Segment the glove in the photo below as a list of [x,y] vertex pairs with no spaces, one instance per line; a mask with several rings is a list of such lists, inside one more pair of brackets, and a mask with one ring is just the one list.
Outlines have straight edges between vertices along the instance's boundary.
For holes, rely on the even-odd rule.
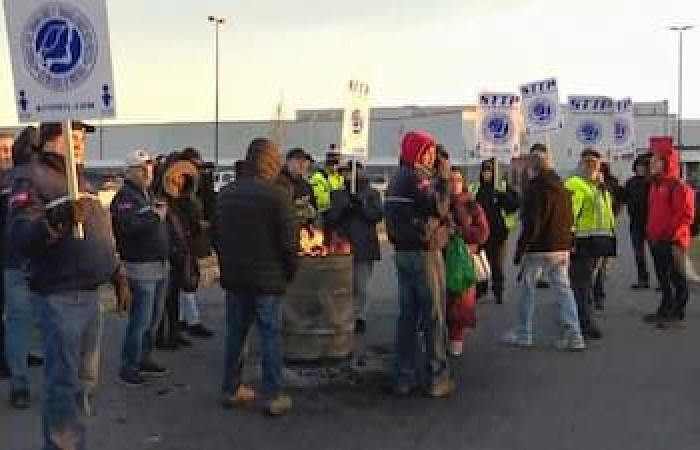
[[80,199],[78,200],[69,200],[59,204],[47,210],[46,214],[47,220],[50,226],[55,229],[61,229],[82,223],[84,223],[86,218],[86,199]]
[[116,297],[116,311],[121,316],[127,315],[131,309],[132,303],[132,296],[128,281],[122,267],[120,267],[115,273],[112,278],[112,282]]

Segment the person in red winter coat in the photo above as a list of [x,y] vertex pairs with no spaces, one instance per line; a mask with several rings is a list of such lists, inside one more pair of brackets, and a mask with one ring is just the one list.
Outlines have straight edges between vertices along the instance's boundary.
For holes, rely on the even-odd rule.
[[[453,168],[450,177],[450,190],[451,200],[450,209],[455,233],[459,233],[469,247],[471,254],[477,252],[479,247],[484,245],[488,239],[489,233],[489,226],[487,217],[480,205],[475,200],[471,193],[465,190],[465,181],[462,172],[457,168]],[[475,328],[476,286],[473,286],[459,296],[449,296],[448,300],[447,319],[449,331],[449,344],[448,351],[453,356],[458,356],[462,354],[464,335],[466,327]]]
[[691,242],[691,234],[690,227],[694,219],[695,194],[692,189],[680,179],[680,160],[679,153],[668,139],[652,141],[652,157],[650,165],[652,180],[649,192],[649,210],[646,231],[654,262],[656,272],[662,291],[662,298],[656,313],[645,316],[645,321],[656,325],[660,328],[665,328],[683,326],[685,322],[685,310],[689,297],[688,284],[683,268],[678,266],[681,261],[673,256],[687,253]]

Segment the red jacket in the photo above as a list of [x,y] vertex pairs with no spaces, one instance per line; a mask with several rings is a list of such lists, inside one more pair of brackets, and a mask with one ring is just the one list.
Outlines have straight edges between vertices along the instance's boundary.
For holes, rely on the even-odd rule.
[[666,143],[651,150],[653,154],[666,160],[666,172],[652,180],[649,193],[649,207],[646,231],[648,240],[652,244],[662,241],[669,241],[685,249],[689,248],[691,240],[690,226],[694,219],[695,194],[691,188],[680,180],[680,160],[678,151]]
[[490,230],[486,215],[480,205],[476,202],[471,194],[466,191],[461,194],[451,196],[451,204],[450,208],[456,229],[461,235],[472,252],[476,252],[479,247],[485,244],[488,239]]

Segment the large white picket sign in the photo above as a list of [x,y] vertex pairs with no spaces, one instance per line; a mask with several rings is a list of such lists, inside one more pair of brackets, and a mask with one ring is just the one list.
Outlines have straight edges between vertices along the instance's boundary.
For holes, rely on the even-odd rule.
[[351,80],[348,85],[347,96],[347,100],[343,116],[341,153],[356,158],[367,159],[369,155],[369,136],[370,114],[369,97],[370,89],[367,83],[355,80]]
[[613,154],[623,158],[629,158],[635,155],[636,151],[635,130],[634,112],[633,103],[629,97],[625,99],[616,101],[614,105],[612,147]]
[[585,148],[593,148],[599,151],[606,159],[610,158],[612,135],[613,99],[603,96],[569,96],[568,101],[568,113],[567,128],[569,148],[569,157],[576,159]]
[[509,165],[512,159],[520,156],[521,147],[520,136],[521,132],[520,119],[520,95],[509,93],[496,93],[484,92],[479,94],[477,108],[476,132],[477,140],[476,146],[477,154],[481,159],[494,158]]
[[106,5],[105,0],[4,0],[8,37],[14,80],[17,112],[20,122],[57,122],[70,119],[92,119],[111,118],[115,116],[115,99]]
[[556,79],[551,79],[524,84],[520,86],[520,92],[522,99],[521,108],[525,126],[525,131],[528,137],[538,136],[564,128],[559,97],[558,84]]

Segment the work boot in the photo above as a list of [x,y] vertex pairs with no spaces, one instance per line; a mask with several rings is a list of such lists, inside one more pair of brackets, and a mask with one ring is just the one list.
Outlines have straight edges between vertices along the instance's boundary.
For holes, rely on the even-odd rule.
[[156,378],[163,377],[169,374],[169,370],[166,368],[152,361],[144,361],[140,366],[139,371],[142,376],[147,377],[152,377]]
[[650,289],[650,285],[648,281],[645,282],[641,281],[632,285],[631,284],[631,289],[636,290],[643,290]]
[[495,303],[500,305],[503,304],[503,294],[501,293],[494,293],[495,301]]
[[118,378],[120,383],[126,386],[131,387],[141,387],[147,384],[147,382],[139,372],[140,371],[122,369],[120,372]]
[[15,409],[26,409],[30,407],[30,394],[28,390],[25,389],[23,390],[14,391],[10,393],[9,402],[10,406]]
[[242,407],[250,404],[255,401],[256,397],[256,391],[251,387],[241,384],[233,395],[229,395],[225,396],[222,402],[223,407],[227,409]]
[[669,330],[670,329],[682,329],[686,328],[687,324],[684,319],[676,318],[664,318],[657,321],[657,328]]
[[590,322],[588,325],[583,327],[582,332],[583,336],[587,339],[597,340],[602,339],[603,336],[602,333],[595,323]]
[[444,398],[448,397],[455,391],[456,387],[454,382],[451,379],[447,378],[439,383],[431,385],[428,391],[428,395],[433,398]]
[[188,327],[187,330],[190,336],[194,337],[199,338],[207,339],[213,337],[214,333],[205,327],[201,323],[194,325]]
[[267,405],[266,412],[268,415],[276,417],[285,415],[291,412],[292,408],[292,400],[288,395],[284,394],[280,394],[275,398],[269,401]]
[[584,339],[581,335],[568,334],[556,342],[556,348],[562,351],[583,351],[586,347]]

